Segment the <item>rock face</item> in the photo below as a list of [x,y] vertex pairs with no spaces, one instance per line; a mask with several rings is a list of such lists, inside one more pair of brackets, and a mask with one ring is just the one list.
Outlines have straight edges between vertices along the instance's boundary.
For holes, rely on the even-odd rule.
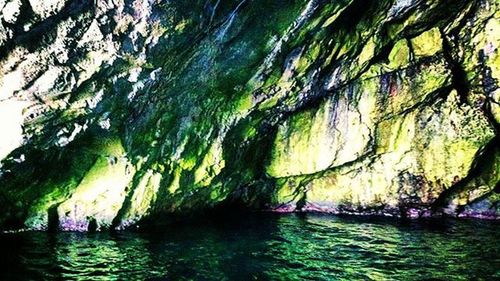
[[354,214],[375,214],[406,217],[441,216],[500,218],[500,149],[498,132],[500,119],[500,0],[401,0],[283,1],[246,0],[238,1],[212,0],[194,1],[130,0],[92,1],[70,0],[12,0],[0,2],[0,225],[4,228],[83,230],[131,227],[150,218],[160,218],[223,206],[282,211],[317,211]]

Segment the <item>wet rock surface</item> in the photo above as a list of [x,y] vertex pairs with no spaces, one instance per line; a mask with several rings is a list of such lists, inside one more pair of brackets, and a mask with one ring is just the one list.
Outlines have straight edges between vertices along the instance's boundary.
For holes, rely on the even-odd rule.
[[275,1],[202,1],[120,0],[91,2],[78,0],[39,1],[12,0],[0,2],[0,225],[5,228],[84,230],[121,229],[158,219],[221,207],[282,211],[314,211],[355,214],[373,214],[408,217],[447,216],[494,218],[500,217],[500,168],[498,134],[500,115],[500,53],[500,3],[494,0],[458,1],[362,1],[358,0],[328,1],[319,0]]

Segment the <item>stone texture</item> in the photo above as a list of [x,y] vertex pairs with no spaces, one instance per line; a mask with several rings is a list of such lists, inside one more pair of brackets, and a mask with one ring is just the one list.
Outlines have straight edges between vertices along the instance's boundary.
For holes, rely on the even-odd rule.
[[56,14],[61,11],[66,3],[66,0],[29,0],[29,2],[34,13],[39,16],[43,19]]
[[122,229],[157,220],[218,207],[239,207],[280,211],[312,211],[416,217],[445,215],[463,217],[499,218],[498,127],[500,118],[499,61],[499,2],[493,0],[385,1],[284,1],[138,1],[17,1],[0,1],[2,20],[0,24],[0,227],[5,228],[84,230]]

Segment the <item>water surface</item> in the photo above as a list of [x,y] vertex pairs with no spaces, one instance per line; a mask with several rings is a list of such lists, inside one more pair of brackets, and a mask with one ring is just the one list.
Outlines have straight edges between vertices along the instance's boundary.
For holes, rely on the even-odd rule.
[[0,261],[0,280],[238,280],[500,280],[500,223],[493,221],[449,220],[410,222],[370,218],[347,218],[310,214],[306,215],[266,215],[246,216],[177,225],[145,233],[137,232],[103,233],[54,233],[32,232],[0,235],[1,256]]

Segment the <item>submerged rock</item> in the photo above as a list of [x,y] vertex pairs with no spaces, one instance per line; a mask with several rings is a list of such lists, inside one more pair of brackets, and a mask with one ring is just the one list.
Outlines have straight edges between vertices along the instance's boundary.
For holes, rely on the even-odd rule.
[[498,132],[500,116],[499,61],[500,2],[492,0],[388,1],[304,1],[119,1],[11,1],[0,1],[0,135],[0,225],[4,228],[83,230],[120,229],[155,220],[220,207],[283,211],[310,211],[414,217],[445,216],[500,218]]

